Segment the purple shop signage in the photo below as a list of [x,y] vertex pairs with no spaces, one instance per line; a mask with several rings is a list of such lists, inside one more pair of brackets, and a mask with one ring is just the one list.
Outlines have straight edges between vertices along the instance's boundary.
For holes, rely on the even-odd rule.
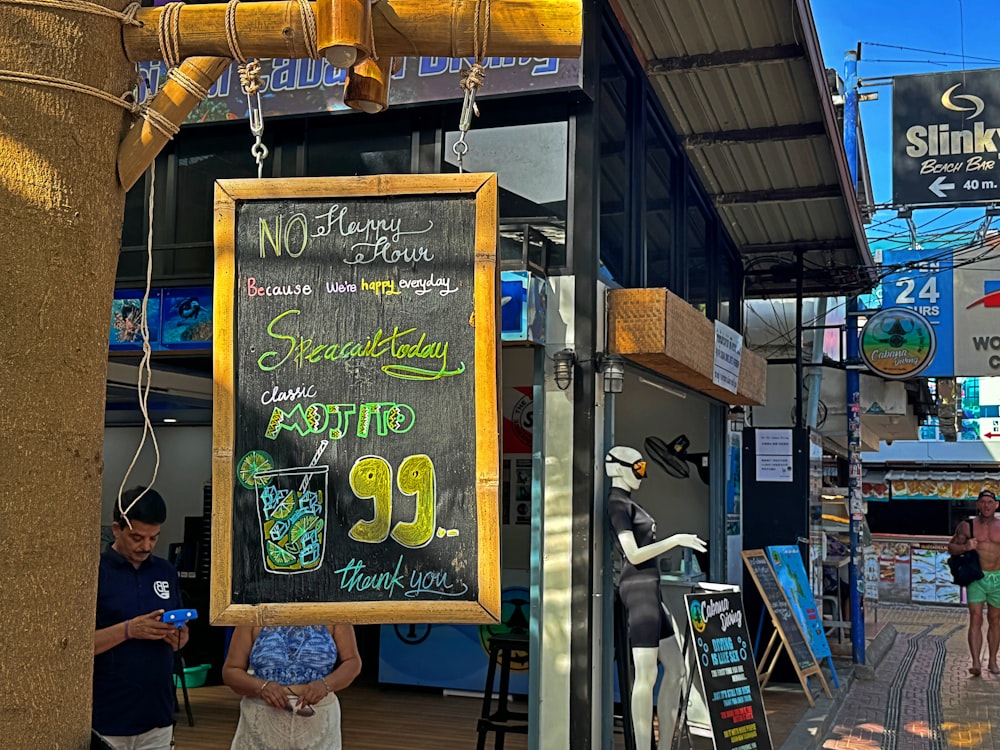
[[[261,59],[262,107],[265,118],[321,112],[352,111],[342,102],[346,71],[332,66],[325,59]],[[483,61],[486,71],[485,82],[477,97],[479,101],[498,95],[580,88],[580,67],[578,59],[491,57]],[[457,100],[464,96],[459,84],[461,69],[473,60],[462,58],[422,57],[403,59],[399,70],[392,75],[389,94],[390,106]],[[246,98],[240,86],[235,62],[211,87],[208,98],[197,106],[186,119],[185,124],[247,119]],[[160,61],[140,63],[140,99],[145,102],[151,91],[158,91],[166,79],[167,65]]]

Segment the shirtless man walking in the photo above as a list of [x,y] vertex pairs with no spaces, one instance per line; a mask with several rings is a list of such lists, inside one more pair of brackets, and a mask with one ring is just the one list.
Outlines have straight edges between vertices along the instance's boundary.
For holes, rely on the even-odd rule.
[[988,604],[987,614],[988,624],[987,640],[988,648],[988,669],[993,674],[1000,674],[997,660],[998,648],[1000,644],[1000,520],[995,515],[998,509],[998,500],[991,490],[985,489],[978,494],[977,507],[979,514],[974,520],[971,531],[969,519],[960,522],[948,545],[948,554],[958,554],[975,549],[978,553],[984,577],[967,586],[967,599],[970,616],[968,638],[972,661],[969,671],[973,676],[979,676],[981,672],[982,629],[984,604]]

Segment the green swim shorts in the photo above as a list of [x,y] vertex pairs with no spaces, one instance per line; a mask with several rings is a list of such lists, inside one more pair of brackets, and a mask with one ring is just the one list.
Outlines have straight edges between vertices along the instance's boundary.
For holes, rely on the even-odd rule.
[[970,603],[980,603],[985,602],[992,607],[1000,607],[1000,570],[995,571],[984,571],[984,577],[970,584],[967,588],[967,601]]

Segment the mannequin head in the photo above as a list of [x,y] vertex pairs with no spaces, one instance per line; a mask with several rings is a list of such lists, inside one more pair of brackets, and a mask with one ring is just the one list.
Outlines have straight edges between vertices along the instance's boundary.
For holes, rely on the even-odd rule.
[[612,479],[612,486],[632,491],[638,488],[646,474],[646,464],[640,452],[628,446],[614,446],[605,456],[605,468],[607,476]]

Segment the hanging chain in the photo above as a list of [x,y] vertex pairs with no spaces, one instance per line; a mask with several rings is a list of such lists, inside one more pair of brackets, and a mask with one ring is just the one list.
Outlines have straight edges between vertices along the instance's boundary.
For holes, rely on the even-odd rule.
[[490,0],[476,0],[473,35],[475,62],[468,68],[462,70],[460,85],[464,92],[463,104],[459,122],[459,138],[453,146],[453,151],[456,157],[459,173],[464,173],[463,158],[468,152],[469,147],[465,140],[467,132],[470,129],[473,115],[479,117],[479,110],[475,101],[477,93],[485,79],[485,69],[483,65],[489,32],[490,12]]
[[250,151],[258,167],[258,178],[262,178],[264,162],[269,152],[262,140],[264,125],[260,97],[261,80],[260,75],[260,64],[258,60],[253,60],[239,66],[239,72],[241,87],[247,98],[249,122],[251,134],[255,137],[255,141]]

